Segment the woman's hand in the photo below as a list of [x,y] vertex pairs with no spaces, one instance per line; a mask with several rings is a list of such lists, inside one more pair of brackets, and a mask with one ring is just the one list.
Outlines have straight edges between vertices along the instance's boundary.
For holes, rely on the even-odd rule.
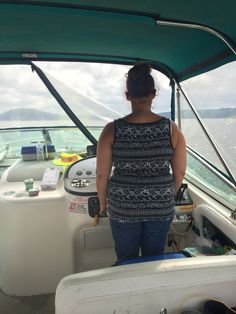
[[106,212],[106,207],[102,207],[100,206],[99,214],[102,214]]

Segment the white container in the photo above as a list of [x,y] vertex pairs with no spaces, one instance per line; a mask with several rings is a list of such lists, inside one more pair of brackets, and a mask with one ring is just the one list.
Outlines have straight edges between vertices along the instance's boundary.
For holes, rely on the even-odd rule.
[[37,148],[37,160],[40,161],[44,160],[44,144],[42,143],[38,143]]

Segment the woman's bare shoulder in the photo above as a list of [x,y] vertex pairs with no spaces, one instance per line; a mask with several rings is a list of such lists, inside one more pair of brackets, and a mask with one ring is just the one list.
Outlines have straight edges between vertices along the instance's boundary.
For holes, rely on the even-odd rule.
[[172,145],[174,149],[176,148],[177,144],[183,140],[184,140],[184,136],[178,125],[173,121],[171,121],[171,130],[172,128],[171,135],[171,139]]
[[105,125],[105,126],[102,131],[100,136],[99,139],[100,143],[102,141],[113,141],[114,135],[115,125],[114,121],[112,121]]
[[108,123],[107,123],[104,128],[103,130],[104,132],[109,134],[110,132],[114,132],[115,124],[115,122],[113,121]]

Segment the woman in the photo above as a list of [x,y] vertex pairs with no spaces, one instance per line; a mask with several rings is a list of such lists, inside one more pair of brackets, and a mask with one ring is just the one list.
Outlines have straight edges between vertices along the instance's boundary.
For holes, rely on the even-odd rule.
[[[139,256],[140,248],[142,256],[150,256],[163,253],[168,232],[174,213],[174,195],[178,190],[184,177],[186,165],[186,149],[184,137],[175,123],[166,118],[159,116],[151,111],[152,102],[156,94],[155,86],[149,64],[141,63],[136,65],[129,70],[126,83],[127,88],[126,97],[131,103],[132,112],[123,118],[107,124],[100,137],[97,149],[97,188],[100,204],[100,214],[107,210],[114,240],[117,259],[135,258]],[[110,176],[112,166],[114,166],[114,173]]]

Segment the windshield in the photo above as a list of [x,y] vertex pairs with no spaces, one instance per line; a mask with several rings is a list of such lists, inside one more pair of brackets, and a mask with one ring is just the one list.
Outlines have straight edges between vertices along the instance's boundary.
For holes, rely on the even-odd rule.
[[[226,205],[230,208],[234,209],[236,205],[236,196],[234,183],[236,175],[236,137],[234,136],[236,129],[236,110],[235,105],[236,93],[233,84],[236,71],[236,61],[220,68],[191,79],[181,84],[184,94],[180,91],[178,116],[182,130],[185,136],[188,148],[186,178]],[[193,111],[195,110],[200,120],[199,120]],[[192,109],[189,104],[188,99],[192,105]]]
[[[25,65],[2,65],[0,69],[1,90],[0,107],[0,120],[1,124],[0,137],[0,157],[1,165],[13,158],[21,158],[21,150],[22,146],[41,142],[54,144],[57,154],[64,152],[71,152],[84,153],[91,143],[86,137],[75,125],[48,90],[35,71],[32,71],[31,66]],[[118,65],[89,63],[37,62],[36,65],[41,68],[69,107],[80,120],[89,130],[97,140],[102,129],[108,122],[121,117],[130,112],[130,104],[125,98],[125,74],[129,71],[130,66]],[[168,79],[158,71],[152,70],[159,94],[153,104],[153,111],[170,117],[170,108],[171,90]]]
[[[181,84],[188,98],[191,102],[209,134],[233,175],[236,177],[236,139],[235,135],[236,129],[236,105],[235,101],[236,97],[235,81],[236,77],[236,61],[222,67],[188,80]],[[217,168],[228,176],[227,172],[214,151],[195,116],[189,107],[186,100],[182,97],[181,102],[182,128],[186,136],[188,146],[190,147]]]
[[[86,63],[44,63],[37,63],[47,76],[72,110],[86,126],[103,126],[108,122],[130,113],[130,105],[125,97],[126,85],[125,87],[126,75],[131,66],[106,64]],[[169,80],[164,75],[157,71],[153,70],[152,73],[159,93],[153,103],[153,110],[158,113],[170,115],[170,105],[171,89],[169,85]]]
[[[17,159],[22,158],[22,147],[40,143],[51,144],[55,147],[55,159],[62,153],[76,153],[84,157],[87,153],[87,146],[92,144],[68,116],[48,90],[35,71],[28,65],[5,65],[0,67],[1,92],[0,105],[0,120],[1,124],[0,135],[0,174]],[[70,108],[96,139],[98,139],[102,129],[108,122],[130,113],[130,105],[125,96],[125,74],[129,71],[129,66],[119,65],[88,63],[44,62],[37,62],[36,65],[41,68]],[[222,80],[216,81],[215,75],[223,76],[233,84],[233,78],[231,72],[235,72],[235,62],[185,82],[182,85],[186,92],[188,97],[195,99],[194,104],[197,111],[207,129],[234,175],[236,174],[235,161],[236,157],[235,118],[235,92],[234,88]],[[212,165],[226,175],[227,173],[189,106],[185,98],[181,95],[181,107],[182,129],[187,141],[188,146]],[[154,77],[158,94],[153,103],[153,111],[162,115],[170,117],[171,90],[168,78],[154,69],[151,73]],[[217,183],[216,178],[208,175],[206,180],[206,167],[203,172],[203,164],[191,154],[188,158],[188,169],[187,173],[199,181],[207,184],[215,192],[223,191],[225,198],[229,196],[229,190],[222,190],[222,185]],[[227,93],[225,97],[221,95],[223,91]],[[234,199],[234,189],[231,195]]]

